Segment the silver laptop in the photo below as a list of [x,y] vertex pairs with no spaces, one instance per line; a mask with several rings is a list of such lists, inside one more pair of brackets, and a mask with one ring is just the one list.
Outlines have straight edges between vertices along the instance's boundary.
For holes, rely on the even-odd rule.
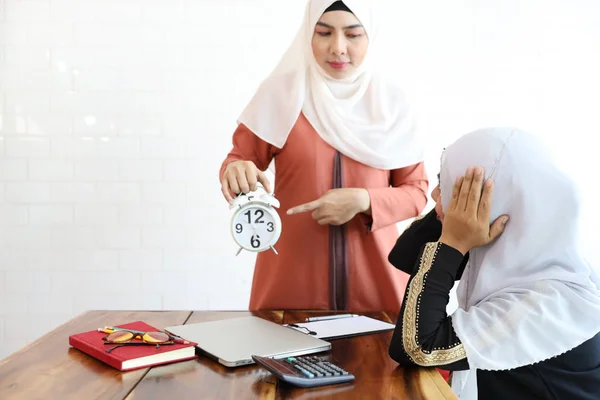
[[293,329],[253,316],[247,316],[185,325],[166,327],[167,331],[198,344],[197,347],[208,355],[227,367],[233,367],[255,363],[250,356],[255,355],[266,357],[280,358],[310,354],[328,350],[332,347],[330,343]]

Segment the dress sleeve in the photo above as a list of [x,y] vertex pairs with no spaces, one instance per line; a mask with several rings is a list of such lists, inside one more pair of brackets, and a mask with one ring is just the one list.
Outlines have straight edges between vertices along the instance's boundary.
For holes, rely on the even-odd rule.
[[410,275],[415,267],[422,248],[426,243],[437,241],[441,235],[442,229],[441,222],[437,219],[437,215],[434,208],[429,213],[419,216],[402,232],[388,256],[388,261],[397,268]]
[[[433,209],[427,213],[418,217],[410,224],[398,238],[394,246],[388,256],[388,261],[398,269],[410,275],[413,273],[413,269],[418,265],[417,261],[420,255],[421,249],[427,242],[436,242],[440,238],[442,231],[442,223],[438,220],[436,211]],[[461,277],[469,257],[468,253],[462,261],[457,274],[456,278],[458,281]]]
[[363,215],[363,219],[370,232],[416,216],[423,210],[427,202],[427,191],[429,183],[423,162],[400,169],[392,170],[390,174],[390,187],[367,188],[370,197],[371,207],[371,211],[370,216]]
[[464,257],[458,250],[438,242],[430,242],[422,246],[415,271],[409,280],[403,303],[389,349],[389,356],[403,366],[442,367],[447,370],[467,370],[469,366],[465,350],[459,338],[453,328],[451,319],[446,313],[446,309],[449,299],[449,293],[453,286],[459,269]]
[[233,135],[232,141],[233,147],[222,164],[220,170],[219,179],[222,178],[227,165],[231,162],[240,160],[251,161],[262,171],[266,170],[273,158],[280,149],[262,140],[243,124],[239,124]]

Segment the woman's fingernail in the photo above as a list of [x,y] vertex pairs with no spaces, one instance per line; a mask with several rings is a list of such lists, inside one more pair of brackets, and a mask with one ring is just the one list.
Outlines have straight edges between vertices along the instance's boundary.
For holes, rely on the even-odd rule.
[[510,217],[504,217],[502,223],[505,224],[508,222],[509,218]]

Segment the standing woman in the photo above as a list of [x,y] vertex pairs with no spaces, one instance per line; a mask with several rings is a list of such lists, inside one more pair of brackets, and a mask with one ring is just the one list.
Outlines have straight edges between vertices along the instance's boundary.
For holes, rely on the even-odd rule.
[[233,148],[221,166],[220,176],[223,194],[229,202],[237,194],[256,190],[258,181],[270,192],[270,184],[264,174],[271,161],[275,161],[275,196],[287,212],[282,216],[282,232],[276,247],[279,254],[269,251],[257,254],[249,309],[322,309],[362,311],[377,310],[399,310],[409,275],[395,269],[386,258],[398,235],[396,223],[417,216],[425,206],[428,182],[411,112],[402,91],[377,72],[377,22],[372,0],[349,0],[343,1],[309,0],[303,24],[296,38],[276,68],[262,84],[240,117],[233,138]]

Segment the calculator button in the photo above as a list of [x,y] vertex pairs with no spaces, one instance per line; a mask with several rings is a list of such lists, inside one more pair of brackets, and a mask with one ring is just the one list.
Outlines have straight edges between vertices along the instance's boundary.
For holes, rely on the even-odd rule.
[[313,378],[314,376],[314,374],[309,371],[305,369],[302,369],[301,371],[305,376],[309,378]]
[[310,378],[314,377],[314,374],[309,371],[301,366],[297,364],[294,364],[294,368],[298,371],[303,375]]

